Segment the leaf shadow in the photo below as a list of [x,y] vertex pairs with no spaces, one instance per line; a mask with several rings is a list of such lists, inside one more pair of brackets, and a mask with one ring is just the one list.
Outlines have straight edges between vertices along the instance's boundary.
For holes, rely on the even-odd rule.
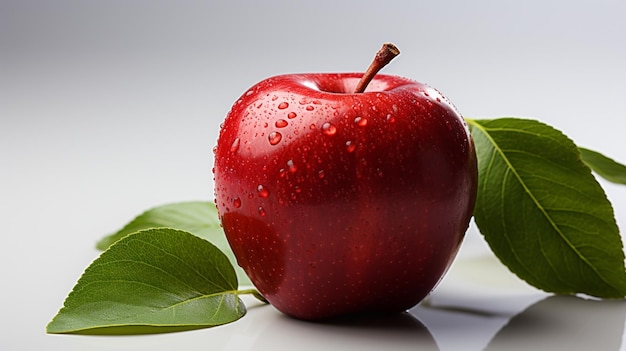
[[503,327],[490,342],[486,350],[620,350],[626,316],[626,300],[592,300],[569,296],[551,296],[536,303],[511,319],[508,324]]
[[172,333],[196,330],[201,329],[210,328],[210,326],[148,326],[139,325],[135,326],[120,326],[96,328],[79,331],[72,333],[78,335],[107,336],[129,336],[142,335],[157,334]]

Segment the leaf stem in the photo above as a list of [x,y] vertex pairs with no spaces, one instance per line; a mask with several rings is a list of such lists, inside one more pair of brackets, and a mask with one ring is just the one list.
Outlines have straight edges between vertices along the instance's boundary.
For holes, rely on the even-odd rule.
[[262,295],[261,295],[259,291],[255,289],[245,289],[243,290],[237,290],[236,293],[238,295],[244,295],[248,294],[252,295],[259,300],[264,303],[269,303],[266,298]]

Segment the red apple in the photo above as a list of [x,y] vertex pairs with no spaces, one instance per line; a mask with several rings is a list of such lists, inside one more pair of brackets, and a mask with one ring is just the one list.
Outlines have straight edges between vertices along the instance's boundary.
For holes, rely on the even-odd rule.
[[409,79],[386,75],[376,75],[363,93],[353,93],[363,73],[338,74],[295,74],[272,77],[253,86],[234,104],[221,128],[215,154],[214,178],[216,202],[225,233],[238,262],[264,297],[281,312],[298,318],[313,320],[360,312],[394,312],[408,309],[420,302],[438,283],[456,255],[472,214],[476,193],[477,175],[474,145],[464,120],[451,103],[435,89]]

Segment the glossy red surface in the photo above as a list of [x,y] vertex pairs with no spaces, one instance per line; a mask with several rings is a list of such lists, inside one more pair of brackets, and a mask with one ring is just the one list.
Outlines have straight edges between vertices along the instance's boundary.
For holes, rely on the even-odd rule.
[[396,76],[377,75],[364,94],[350,94],[362,74],[349,74],[310,74],[278,76],[263,81],[251,88],[235,103],[223,124],[215,152],[215,195],[221,221],[230,244],[240,264],[263,295],[282,312],[302,319],[318,319],[358,312],[389,312],[407,310],[424,298],[440,280],[455,256],[471,218],[476,191],[477,174],[474,147],[465,122],[453,106],[436,89]]

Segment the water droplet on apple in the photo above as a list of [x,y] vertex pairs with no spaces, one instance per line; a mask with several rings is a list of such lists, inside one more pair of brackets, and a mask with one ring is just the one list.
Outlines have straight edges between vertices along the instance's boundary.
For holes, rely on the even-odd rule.
[[282,167],[279,171],[279,176],[280,178],[284,178],[286,173],[286,170],[283,168]]
[[276,145],[280,142],[282,138],[282,134],[274,131],[275,132],[271,132],[268,136],[269,143],[272,145]]
[[366,118],[360,117],[357,116],[354,120],[354,121],[358,126],[362,127],[366,126],[368,122]]
[[323,179],[325,175],[323,170],[320,170],[318,173],[318,178]]
[[277,95],[273,95],[272,99],[270,100],[274,101],[278,99],[278,96]]
[[231,145],[230,151],[232,152],[236,152],[238,150],[240,143],[240,139],[237,137],[236,137]]
[[259,184],[257,188],[257,192],[259,196],[259,197],[263,198],[267,198],[269,195],[269,190],[265,187],[263,185]]
[[395,122],[395,118],[390,114],[387,114],[386,119],[389,123],[393,123]]
[[275,122],[275,126],[278,128],[283,128],[287,126],[288,124],[288,122],[287,121],[283,119],[280,119]]
[[345,146],[346,144],[346,150],[350,153],[354,151],[356,147],[356,146],[353,142],[349,141],[346,141]]
[[314,107],[312,106],[307,106],[306,109],[308,111],[313,111],[314,109]]
[[289,104],[286,102],[282,102],[278,105],[278,109],[285,109],[289,107]]
[[288,171],[291,173],[295,173],[297,171],[297,167],[294,163],[293,160],[289,160],[288,162],[287,160]]
[[252,95],[254,92],[253,90],[248,90],[250,91],[247,91],[245,95],[248,96]]
[[290,112],[287,114],[287,118],[292,119],[296,118],[297,114],[294,112]]
[[236,208],[240,208],[242,203],[241,204],[241,199],[238,197],[233,200],[233,206]]
[[337,131],[336,127],[332,124],[328,122],[327,122],[322,125],[322,129],[323,133],[330,136],[335,135]]
[[264,216],[266,215],[266,211],[262,208],[264,207],[258,207],[258,212],[260,216]]
[[321,103],[321,101],[319,100],[313,100],[312,103],[318,105],[322,104]]

